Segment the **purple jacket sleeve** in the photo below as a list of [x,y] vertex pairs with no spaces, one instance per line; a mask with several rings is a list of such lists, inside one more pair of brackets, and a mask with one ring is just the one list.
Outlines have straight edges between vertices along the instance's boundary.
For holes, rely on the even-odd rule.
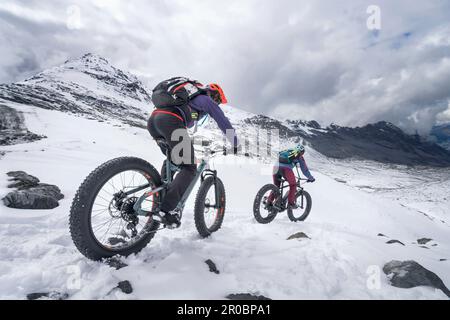
[[233,141],[229,141],[235,146],[239,145],[235,131],[230,122],[218,104],[215,103],[209,96],[203,95],[199,95],[192,100],[190,104],[191,108],[201,112],[204,112],[208,114],[215,120],[221,131],[225,134],[227,133],[227,130],[232,130],[234,134],[233,137]]
[[299,156],[298,160],[297,158],[295,162],[295,163],[299,165],[303,174],[309,179],[313,179],[313,177],[310,172],[306,164],[306,162],[302,156]]

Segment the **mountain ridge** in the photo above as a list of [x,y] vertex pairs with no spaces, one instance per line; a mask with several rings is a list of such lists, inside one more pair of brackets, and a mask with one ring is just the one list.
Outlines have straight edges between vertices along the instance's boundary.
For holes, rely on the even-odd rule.
[[[43,71],[30,78],[18,83],[0,85],[0,100],[3,104],[14,103],[75,114],[99,121],[116,120],[128,125],[145,129],[147,120],[152,108],[150,91],[136,76],[112,66],[107,59],[95,54],[88,53],[77,59],[68,60],[63,64]],[[282,121],[263,115],[258,115],[243,111],[237,108],[224,107],[225,114],[232,116],[232,123],[237,129],[244,125],[252,128],[244,130],[255,138],[259,129],[278,129],[281,137],[291,144],[303,142],[327,157],[338,159],[346,159],[351,158],[406,165],[450,166],[450,152],[431,142],[407,134],[391,123],[384,121],[353,128],[331,124],[324,128],[316,121],[290,120]],[[214,128],[214,124],[208,126]]]

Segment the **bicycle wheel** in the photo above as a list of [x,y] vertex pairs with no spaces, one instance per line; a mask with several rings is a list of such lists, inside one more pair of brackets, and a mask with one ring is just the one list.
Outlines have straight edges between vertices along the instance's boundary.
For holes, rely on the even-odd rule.
[[[127,256],[140,251],[150,242],[159,226],[159,222],[153,221],[151,217],[140,217],[135,214],[133,206],[144,193],[162,184],[160,176],[156,169],[146,161],[136,158],[125,157],[112,160],[95,169],[85,180],[79,188],[73,201],[70,213],[70,232],[74,243],[80,252],[88,258],[94,260],[99,260],[117,255]],[[159,206],[160,194],[156,193],[146,198],[141,207],[145,211],[152,212]],[[121,195],[122,193],[149,184],[148,188],[127,196]]]
[[[263,224],[267,224],[273,221],[277,215],[278,211],[275,207],[281,203],[281,199],[279,190],[274,184],[269,184],[262,187],[257,194],[255,198],[254,203],[253,210],[254,216],[257,222]],[[273,199],[272,206],[268,200],[272,194]]]
[[298,208],[296,209],[288,209],[288,211],[287,211],[289,219],[293,222],[305,221],[308,216],[309,216],[312,206],[312,199],[309,193],[303,190],[298,192],[296,196],[297,198],[297,202]]
[[[208,237],[213,233],[217,231],[221,228],[223,222],[226,205],[226,198],[225,189],[223,183],[219,178],[207,177],[200,186],[195,202],[194,215],[195,223],[198,233],[204,238]],[[218,204],[216,201],[216,187],[218,194],[217,193]],[[214,183],[215,179],[217,183]]]

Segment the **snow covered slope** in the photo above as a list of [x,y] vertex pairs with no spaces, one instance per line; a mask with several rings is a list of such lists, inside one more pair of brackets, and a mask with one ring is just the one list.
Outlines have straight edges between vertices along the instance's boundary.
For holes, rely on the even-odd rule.
[[[193,222],[192,201],[188,204],[181,230],[159,232],[150,245],[139,254],[124,260],[129,266],[118,271],[104,264],[87,260],[76,250],[70,238],[68,227],[68,212],[73,197],[80,183],[89,172],[106,160],[123,155],[141,157],[159,167],[163,158],[146,131],[119,123],[98,122],[59,112],[14,104],[9,105],[24,113],[27,126],[31,131],[49,137],[33,143],[2,147],[7,153],[1,161],[0,197],[7,192],[5,171],[23,170],[36,175],[44,181],[58,185],[66,196],[59,208],[49,211],[23,211],[0,207],[0,299],[24,298],[30,292],[66,291],[72,299],[221,299],[230,293],[249,292],[260,294],[275,299],[435,299],[446,299],[443,293],[430,288],[398,289],[390,286],[380,268],[388,261],[413,259],[436,273],[449,285],[450,281],[449,261],[439,261],[449,257],[450,243],[449,225],[426,217],[416,209],[404,207],[402,202],[375,192],[367,192],[356,185],[362,184],[375,186],[389,182],[389,176],[379,176],[375,165],[366,164],[357,177],[362,183],[336,181],[332,170],[354,177],[354,167],[338,167],[312,149],[307,157],[318,182],[306,187],[313,197],[313,209],[310,217],[305,223],[295,224],[282,215],[269,225],[258,225],[252,217],[252,200],[259,188],[270,181],[270,176],[264,174],[260,166],[245,158],[227,163],[218,157],[213,164],[223,179],[227,190],[228,206],[223,229],[207,240],[199,239]],[[113,289],[121,280],[129,280],[135,290],[130,296]],[[429,236],[437,246],[420,247],[415,240]],[[286,241],[289,236],[300,231],[305,232],[311,239]],[[220,271],[219,275],[210,272],[205,262],[212,258]],[[387,239],[398,239],[406,245],[386,244]],[[448,211],[448,203],[439,203],[442,211]],[[428,184],[430,190],[440,191],[440,186]],[[379,287],[370,284],[374,276],[380,283]],[[390,238],[378,237],[379,232]]]

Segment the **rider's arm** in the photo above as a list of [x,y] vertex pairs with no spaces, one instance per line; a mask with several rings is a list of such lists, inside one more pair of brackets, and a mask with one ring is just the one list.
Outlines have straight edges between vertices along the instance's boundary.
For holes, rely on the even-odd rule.
[[313,180],[314,178],[311,174],[306,164],[306,162],[302,156],[301,155],[295,163],[299,165],[302,172],[309,180]]
[[228,130],[229,136],[226,137],[234,141],[230,141],[234,147],[238,147],[238,140],[234,129],[229,120],[225,115],[219,105],[212,100],[209,96],[204,95],[200,95],[192,100],[191,105],[194,109],[208,113],[216,122],[221,131],[226,135]]

